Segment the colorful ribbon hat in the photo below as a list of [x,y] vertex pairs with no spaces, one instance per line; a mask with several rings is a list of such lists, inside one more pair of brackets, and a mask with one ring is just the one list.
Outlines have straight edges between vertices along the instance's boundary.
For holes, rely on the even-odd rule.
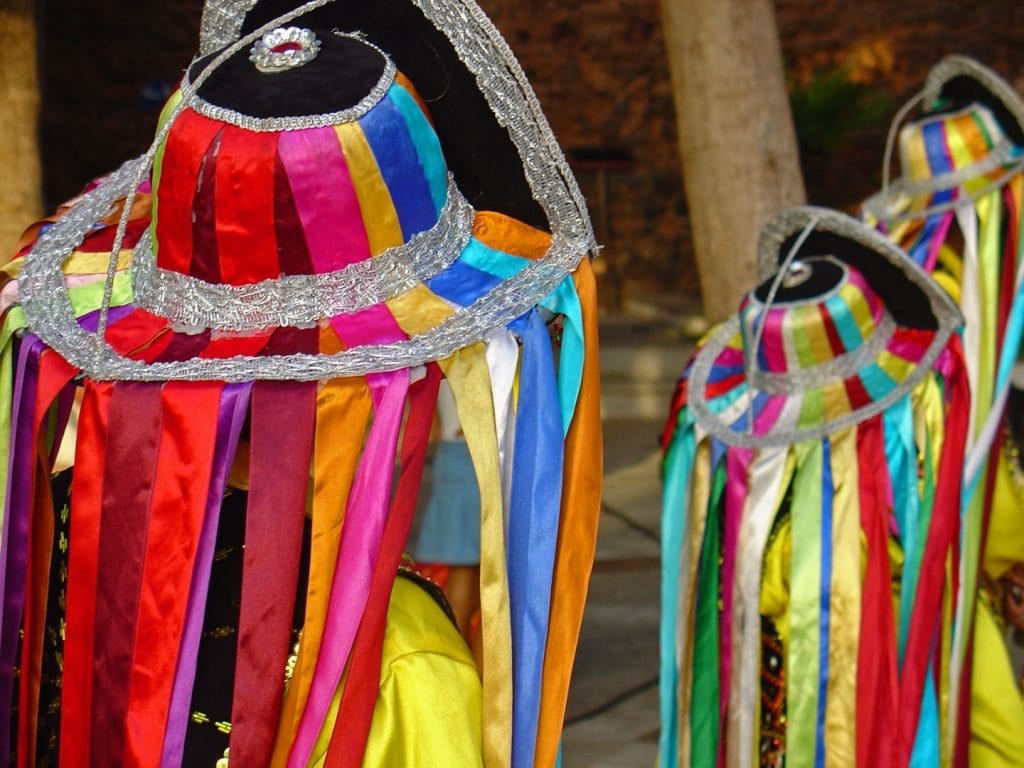
[[[487,765],[554,765],[596,540],[601,466],[599,379],[591,230],[578,189],[521,69],[490,22],[472,1],[351,3],[326,16],[330,0],[264,3],[210,2],[203,23],[204,50],[164,110],[151,149],[99,182],[51,223],[11,266],[0,333],[0,418],[0,450],[10,453],[0,554],[0,751],[10,742],[11,702],[38,700],[49,561],[33,556],[55,514],[44,488],[79,393],[63,678],[60,756],[79,764],[181,764],[216,533],[227,479],[245,426],[249,424],[245,551],[230,736],[230,759],[244,765],[361,763],[374,715],[390,591],[416,506],[440,378],[450,383],[480,491],[482,726],[456,736]],[[282,695],[297,590],[305,589],[306,603],[294,677]],[[33,754],[35,710],[26,702],[16,736],[18,754]],[[314,532],[307,550],[301,537],[307,514]],[[419,703],[444,696],[438,689],[418,691]],[[557,362],[548,321],[558,322]],[[309,581],[297,581],[307,551]]]
[[[481,87],[473,93],[493,110],[484,132],[507,125],[505,144],[519,151],[516,177],[526,181],[551,233],[550,245],[525,267],[494,281],[467,280],[464,267],[474,259],[474,210],[449,172],[442,146],[416,89],[385,52],[361,36],[287,28],[281,24],[328,4],[328,0],[313,0],[195,62],[163,114],[151,151],[111,175],[40,236],[18,280],[22,303],[31,328],[76,367],[98,379],[145,380],[309,380],[397,369],[444,358],[514,320],[554,291],[594,244],[580,194],[518,66],[510,67],[511,54],[495,42],[474,61]],[[132,248],[131,274],[114,275],[114,258],[97,318],[83,318],[69,299],[63,266],[73,254]],[[117,199],[128,197],[117,232],[96,229]],[[136,199],[152,193],[152,220],[134,206]],[[144,179],[152,163],[152,186]]]
[[[917,219],[961,206],[1003,184],[1024,167],[1024,103],[1013,87],[988,68],[972,59],[961,55],[952,55],[941,60],[930,70],[922,91],[902,108],[895,119],[885,151],[882,189],[864,203],[865,212],[874,220],[885,223]],[[900,123],[919,103],[923,104],[923,116],[899,130],[900,177],[889,183],[889,171],[895,135]]]
[[714,330],[693,361],[687,395],[700,426],[726,443],[747,446],[783,445],[822,436],[880,412],[912,388],[934,362],[961,321],[958,310],[944,293],[890,241],[851,217],[825,209],[802,206],[782,212],[766,225],[759,242],[759,262],[780,264],[779,271],[746,296],[738,314]]

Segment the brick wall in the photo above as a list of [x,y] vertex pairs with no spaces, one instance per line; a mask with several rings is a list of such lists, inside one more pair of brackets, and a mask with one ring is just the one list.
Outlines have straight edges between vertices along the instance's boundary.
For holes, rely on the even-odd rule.
[[[659,20],[659,0],[481,0],[519,56],[564,148],[624,152],[631,159],[627,169],[606,171],[607,206],[599,206],[598,172],[583,169],[578,174],[608,258],[622,264],[631,279],[695,293],[696,279],[690,248],[676,144],[672,96]],[[197,33],[201,0],[46,0],[41,6],[41,56],[44,104],[41,125],[46,193],[51,203],[73,194],[85,180],[144,150],[152,135],[159,103],[159,86],[176,80],[192,53]],[[890,92],[895,107],[920,84],[930,64],[950,51],[971,54],[1024,85],[1024,7],[1016,0],[979,0],[970,4],[948,0],[906,0],[902,5],[885,0],[776,0],[783,49],[793,81],[802,84],[818,72],[846,66],[854,77]],[[843,207],[852,205],[876,186],[888,117],[849,135],[834,154],[803,158],[811,201]]]

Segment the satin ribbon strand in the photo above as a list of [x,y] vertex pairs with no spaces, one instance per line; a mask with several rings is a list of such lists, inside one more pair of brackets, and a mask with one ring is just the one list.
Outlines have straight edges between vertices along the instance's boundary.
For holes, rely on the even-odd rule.
[[511,623],[504,529],[494,412],[484,346],[479,344],[465,348],[441,364],[456,401],[457,410],[477,476],[481,501],[481,569],[480,582],[483,647],[483,738],[484,764],[486,768],[508,768],[511,764],[513,703]]
[[409,382],[409,370],[367,376],[374,405],[374,420],[350,494],[340,541],[337,562],[345,565],[335,570],[321,648],[307,701],[287,763],[290,768],[299,768],[308,762],[318,737],[325,728],[329,732],[334,725],[326,721],[329,708],[340,683],[368,597],[373,571],[379,556],[379,549],[390,498],[397,443]]
[[316,382],[258,382],[253,384],[250,462],[250,491],[246,508],[245,543],[236,666],[232,707],[231,756],[243,765],[268,765],[271,755],[283,690],[281,677],[288,655],[295,598],[315,420]]
[[366,614],[357,634],[352,655],[359,662],[350,666],[343,688],[338,719],[345,726],[334,730],[326,757],[325,768],[358,768],[362,765],[380,683],[382,653],[388,608],[395,575],[412,522],[421,481],[440,380],[440,370],[435,364],[427,367],[427,376],[411,386],[409,414],[405,424],[401,454],[401,469],[392,509],[384,532],[379,560],[374,572]]

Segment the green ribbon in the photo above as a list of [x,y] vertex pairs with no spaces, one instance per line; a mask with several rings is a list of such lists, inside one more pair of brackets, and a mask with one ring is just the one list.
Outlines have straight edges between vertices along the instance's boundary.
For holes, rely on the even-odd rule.
[[723,499],[726,482],[726,462],[723,456],[714,472],[703,541],[698,568],[697,598],[693,660],[693,692],[690,710],[690,718],[692,733],[692,768],[716,768],[720,730],[719,713],[720,704],[719,651],[719,596],[720,580],[719,559],[721,552],[721,527],[720,520],[723,510]]
[[791,507],[791,593],[789,647],[786,654],[787,686],[787,766],[814,766],[818,709],[821,582],[822,500],[823,449],[822,441],[810,441],[796,446],[797,468],[794,479]]

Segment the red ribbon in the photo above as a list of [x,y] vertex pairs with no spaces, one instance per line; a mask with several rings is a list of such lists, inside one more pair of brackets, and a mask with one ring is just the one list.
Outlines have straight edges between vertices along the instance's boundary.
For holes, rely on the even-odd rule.
[[[114,385],[110,406],[98,548],[93,665],[93,700],[90,743],[91,765],[119,765],[123,763],[130,680],[135,645],[142,574],[160,441],[161,411],[161,385],[157,382],[119,382]],[[65,710],[65,719],[79,713],[74,710]]]
[[157,265],[187,275],[192,262],[193,228],[192,214],[203,158],[224,124],[201,116],[190,109],[185,109],[177,119],[172,132],[168,135],[159,167],[154,169],[154,177],[159,176],[158,186],[154,189],[156,220],[154,243],[157,247]]
[[216,164],[216,235],[220,277],[226,283],[237,285],[278,278],[282,272],[278,259],[274,204],[275,174],[278,134],[252,131],[229,125],[223,128]]
[[68,556],[67,604],[62,691],[62,709],[65,714],[60,721],[60,768],[88,768],[90,764],[89,750],[90,716],[93,698],[92,665],[101,511],[109,416],[113,384],[87,380],[79,420],[71,503],[70,546]]
[[887,544],[888,490],[889,475],[885,459],[885,447],[881,429],[881,416],[876,416],[860,425],[857,430],[858,476],[861,523],[867,543],[867,561],[863,591],[857,670],[857,760],[859,765],[871,765],[886,768],[897,765],[896,744],[893,731],[897,723],[896,711],[898,694],[896,639],[892,608],[891,577]]
[[223,382],[168,382],[162,386],[161,399],[162,422],[142,579],[127,712],[125,764],[159,766],[195,559],[206,507]]
[[950,364],[947,378],[946,421],[947,426],[939,468],[932,519],[925,547],[900,682],[898,746],[900,765],[909,765],[919,718],[927,669],[941,621],[941,610],[947,558],[953,554],[953,573],[957,570],[955,547],[958,538],[963,467],[970,400],[970,395],[959,339],[954,337],[948,345]]
[[410,394],[410,410],[405,426],[401,454],[401,469],[394,500],[383,535],[379,558],[372,578],[367,607],[355,639],[352,660],[344,685],[337,722],[328,750],[325,768],[359,768],[362,764],[380,682],[382,650],[391,591],[416,506],[435,408],[440,378],[440,369],[435,363],[427,367],[427,376],[412,386]]

